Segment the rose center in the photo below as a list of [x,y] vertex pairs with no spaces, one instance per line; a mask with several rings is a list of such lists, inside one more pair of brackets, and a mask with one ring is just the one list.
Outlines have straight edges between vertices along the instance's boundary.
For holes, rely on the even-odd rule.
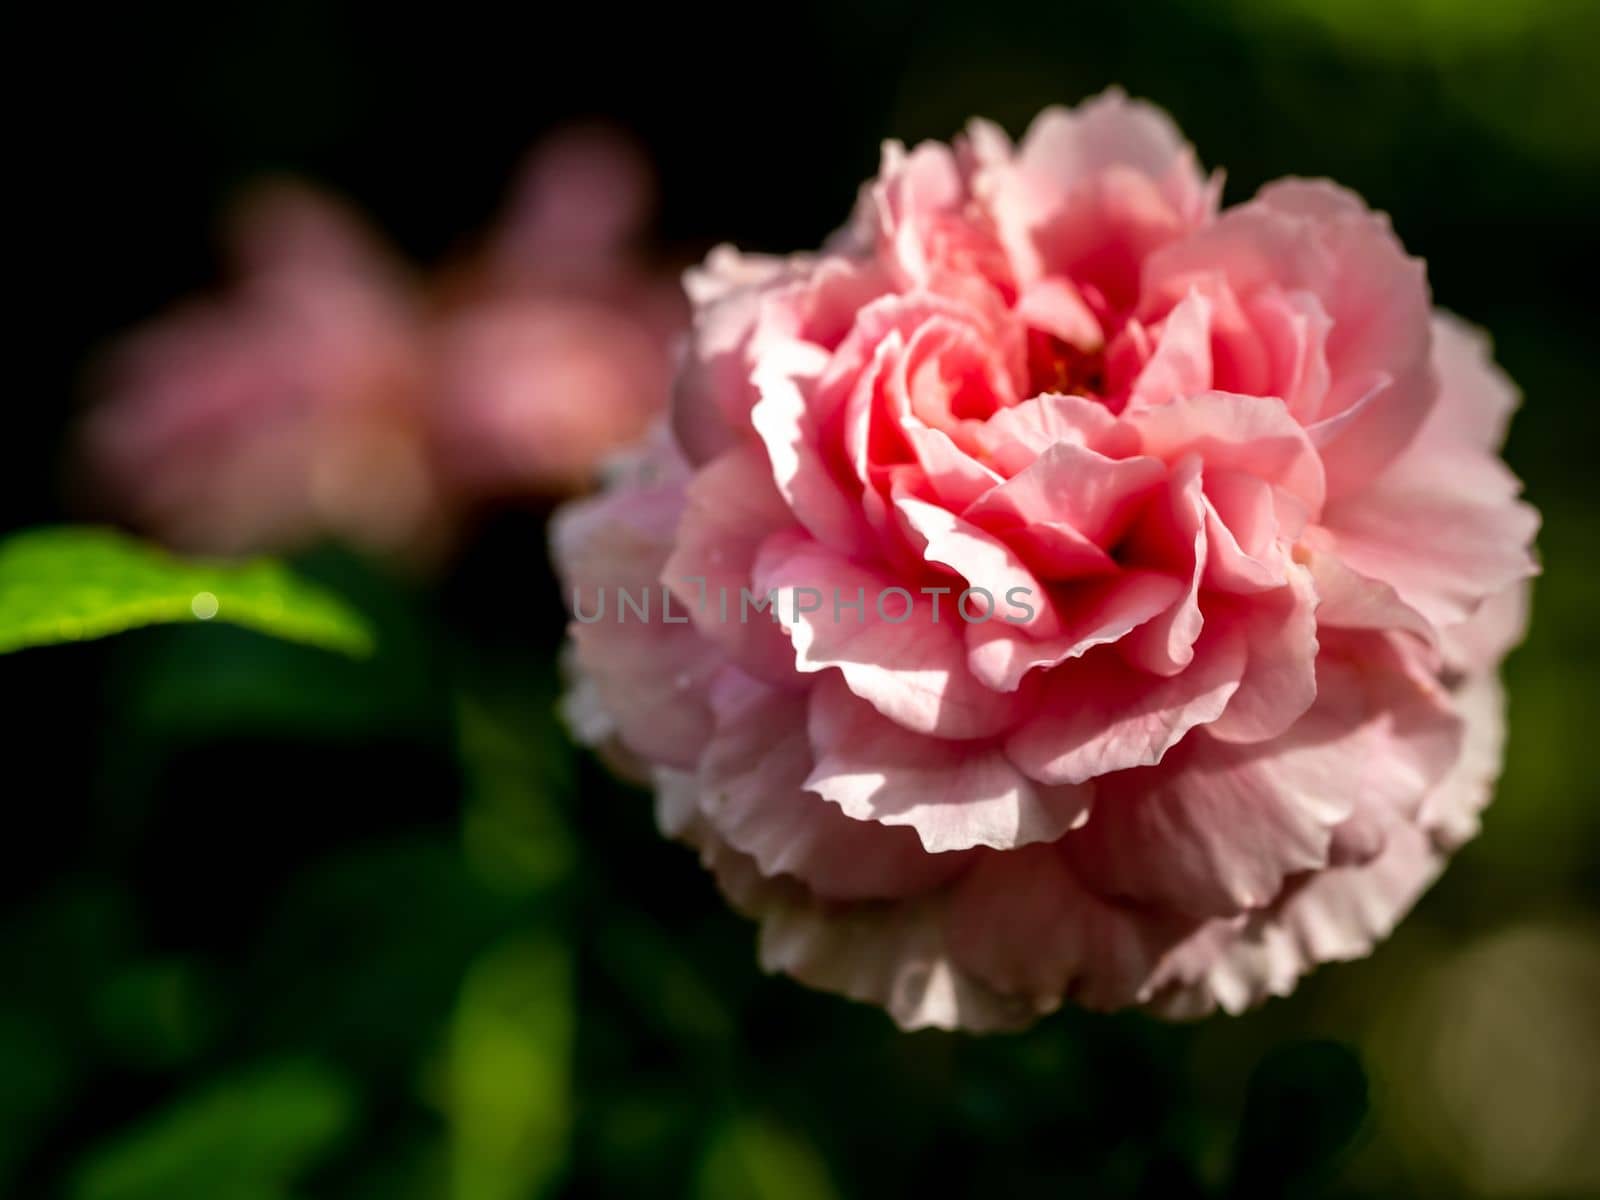
[[1038,329],[1029,329],[1028,334],[1028,363],[1030,395],[1051,394],[1078,395],[1097,400],[1103,399],[1106,387],[1106,366],[1104,348],[1087,352],[1058,337]]

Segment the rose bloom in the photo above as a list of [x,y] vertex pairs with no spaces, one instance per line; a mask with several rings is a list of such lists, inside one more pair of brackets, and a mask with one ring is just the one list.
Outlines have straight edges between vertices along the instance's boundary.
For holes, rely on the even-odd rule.
[[[1220,213],[1219,192],[1163,113],[1114,93],[1038,117],[1019,146],[982,121],[951,145],[888,146],[849,223],[816,255],[772,259],[719,250],[689,279],[695,327],[665,436],[618,471],[609,491],[563,513],[553,543],[573,601],[571,721],[579,735],[654,787],[661,828],[695,847],[731,903],[760,922],[762,963],[814,986],[883,1005],[903,1027],[1017,1028],[1065,1000],[1191,1016],[1288,992],[1315,963],[1361,956],[1386,935],[1476,825],[1499,767],[1503,729],[1497,663],[1520,635],[1536,517],[1496,453],[1516,396],[1477,332],[1432,310],[1423,267],[1359,198],[1325,181],[1283,181]],[[668,620],[616,613],[615,599],[659,583],[676,597]],[[769,614],[721,616],[716,596],[777,595]],[[1001,599],[1021,587],[1031,617]]]
[[84,437],[89,480],[108,510],[184,549],[228,554],[291,548],[331,535],[372,551],[427,561],[470,510],[489,503],[570,493],[589,485],[600,460],[637,438],[666,407],[671,375],[670,344],[686,320],[679,287],[642,261],[635,246],[653,204],[648,171],[633,149],[615,135],[584,127],[555,134],[533,154],[497,227],[473,256],[427,280],[412,273],[342,204],[298,183],[277,183],[256,188],[234,214],[227,234],[234,281],[221,294],[168,315],[114,347],[99,375]]

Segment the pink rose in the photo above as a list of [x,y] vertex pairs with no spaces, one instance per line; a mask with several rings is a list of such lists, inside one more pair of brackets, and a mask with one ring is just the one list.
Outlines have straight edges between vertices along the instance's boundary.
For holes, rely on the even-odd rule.
[[298,184],[263,187],[236,213],[229,241],[235,280],[224,293],[159,320],[113,349],[84,435],[93,483],[113,512],[187,550],[228,553],[290,548],[330,535],[381,553],[426,560],[442,548],[468,509],[485,503],[566,494],[590,485],[600,462],[639,436],[666,408],[671,375],[670,346],[686,321],[680,290],[668,275],[647,266],[635,245],[652,202],[646,167],[633,149],[614,135],[578,128],[557,134],[532,155],[505,214],[480,254],[432,278],[416,278],[340,204]]
[[604,128],[581,126],[561,131],[542,143],[524,168],[478,266],[474,290],[440,322],[436,352],[438,399],[432,410],[439,455],[450,491],[468,501],[568,494],[591,487],[601,463],[642,436],[667,408],[672,376],[672,348],[688,321],[682,290],[671,274],[652,268],[638,250],[655,199],[647,164],[632,144]]
[[84,436],[92,481],[114,511],[184,550],[231,554],[292,547],[329,535],[389,554],[434,536],[441,501],[426,445],[422,404],[428,367],[417,336],[425,315],[402,270],[344,206],[299,184],[275,184],[258,189],[234,215],[229,242],[238,282],[222,296],[189,304],[115,346],[105,366]]
[[[1385,935],[1475,826],[1499,767],[1502,720],[1496,665],[1518,636],[1536,518],[1496,454],[1515,396],[1476,332],[1431,310],[1423,268],[1358,198],[1325,182],[1283,181],[1219,215],[1218,191],[1163,113],[1113,94],[1039,116],[1019,146],[982,121],[952,145],[889,146],[849,225],[816,256],[759,259],[720,249],[689,281],[696,321],[670,424],[598,498],[570,506],[557,525],[554,547],[575,608],[570,719],[578,735],[654,786],[662,828],[696,847],[732,903],[761,922],[761,961],[815,986],[884,1005],[904,1027],[1015,1028],[1069,998],[1097,1009],[1139,1005],[1170,1015],[1241,1009],[1292,986],[1316,962],[1360,956]],[[618,606],[652,592],[650,619]]]

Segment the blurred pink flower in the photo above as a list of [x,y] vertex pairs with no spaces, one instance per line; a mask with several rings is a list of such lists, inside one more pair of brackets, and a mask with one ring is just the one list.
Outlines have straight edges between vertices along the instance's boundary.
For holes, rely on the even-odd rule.
[[485,503],[570,493],[589,485],[601,460],[637,436],[666,405],[671,344],[686,319],[677,282],[644,263],[636,243],[653,203],[647,167],[627,142],[598,128],[559,132],[532,155],[501,223],[479,253],[430,281],[413,276],[339,203],[299,184],[274,184],[257,189],[233,216],[228,242],[234,280],[219,296],[190,304],[129,337],[108,356],[84,435],[91,481],[111,510],[183,549],[229,554],[292,547],[329,535],[381,553],[426,560],[440,549],[470,510]]
[[606,457],[638,439],[666,407],[672,374],[671,349],[688,322],[685,301],[677,278],[648,268],[636,249],[655,201],[646,163],[617,135],[586,126],[560,132],[538,147],[514,189],[509,207],[483,253],[475,292],[442,320],[436,350],[438,401],[432,411],[447,487],[464,498],[487,498],[530,493],[560,494],[585,489]]
[[[1047,110],[1018,145],[982,121],[953,145],[889,146],[850,223],[818,255],[761,259],[719,249],[690,283],[695,333],[674,400],[671,437],[649,444],[603,496],[572,505],[556,524],[556,553],[574,605],[572,722],[579,735],[655,786],[662,827],[696,846],[732,902],[761,922],[763,963],[820,987],[884,1005],[906,1027],[1015,1028],[1068,998],[1099,1009],[1138,1005],[1174,1015],[1240,1009],[1291,987],[1316,962],[1362,955],[1393,926],[1475,825],[1499,768],[1502,721],[1496,667],[1519,634],[1536,517],[1496,454],[1516,395],[1476,332],[1431,310],[1423,267],[1357,197],[1326,182],[1283,181],[1219,215],[1218,192],[1164,113],[1111,92],[1073,111]],[[621,605],[664,588],[648,620]]]

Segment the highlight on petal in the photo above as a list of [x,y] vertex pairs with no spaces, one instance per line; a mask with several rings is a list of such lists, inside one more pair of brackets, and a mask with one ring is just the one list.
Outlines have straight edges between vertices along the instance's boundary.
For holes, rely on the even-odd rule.
[[[1011,723],[1020,703],[1017,697],[997,694],[977,681],[967,668],[954,588],[930,597],[921,591],[890,595],[894,580],[840,558],[806,538],[780,533],[767,541],[756,561],[755,578],[762,594],[773,594],[780,621],[795,645],[797,671],[806,675],[838,668],[850,690],[909,731],[935,736],[962,739],[994,735]],[[860,600],[860,607],[843,607]]]

